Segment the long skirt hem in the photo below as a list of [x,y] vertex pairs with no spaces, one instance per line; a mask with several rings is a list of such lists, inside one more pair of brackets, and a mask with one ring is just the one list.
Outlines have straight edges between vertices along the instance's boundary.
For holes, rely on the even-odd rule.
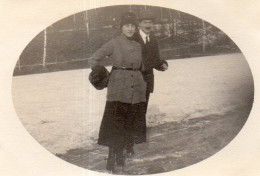
[[120,147],[129,143],[137,143],[135,144],[146,142],[146,121],[145,117],[146,111],[146,103],[144,102],[139,103],[135,104],[124,103],[116,101],[107,101],[106,104],[104,113],[99,132],[98,144],[111,147]]

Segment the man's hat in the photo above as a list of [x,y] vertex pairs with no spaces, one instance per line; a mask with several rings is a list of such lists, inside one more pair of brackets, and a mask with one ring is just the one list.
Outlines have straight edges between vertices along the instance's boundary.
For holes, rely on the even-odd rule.
[[155,18],[154,17],[151,11],[146,9],[146,10],[141,11],[138,18],[139,21],[146,20],[150,20],[154,21]]
[[126,24],[132,24],[136,25],[136,18],[134,13],[130,12],[125,12],[127,13],[123,13],[121,16],[120,27],[121,25],[121,27]]
[[99,90],[101,90],[105,88],[106,87],[107,87],[109,79],[109,73],[107,69],[105,67],[101,66],[94,66],[92,69],[92,71],[89,76],[89,80],[94,87]]

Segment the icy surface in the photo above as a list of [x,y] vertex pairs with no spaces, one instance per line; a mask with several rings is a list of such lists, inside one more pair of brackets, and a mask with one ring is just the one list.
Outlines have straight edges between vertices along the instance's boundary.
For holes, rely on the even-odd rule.
[[[91,69],[84,69],[40,74],[13,77],[13,101],[18,116],[29,133],[43,146],[53,153],[63,153],[70,149],[81,147],[91,146],[96,142],[106,99],[106,90],[95,90],[87,79]],[[169,60],[169,69],[164,72],[155,71],[155,92],[151,94],[150,99],[147,117],[147,125],[151,127],[168,122],[179,121],[211,115],[223,115],[236,108],[240,108],[244,103],[248,102],[248,97],[253,94],[252,90],[253,82],[250,70],[246,61],[242,54],[230,54],[226,55],[212,56],[195,58],[178,60]]]

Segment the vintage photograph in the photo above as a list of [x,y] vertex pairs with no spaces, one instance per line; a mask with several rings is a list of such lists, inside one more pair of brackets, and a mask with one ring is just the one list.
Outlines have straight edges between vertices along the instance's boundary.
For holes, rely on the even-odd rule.
[[31,40],[20,55],[13,72],[12,89],[13,104],[17,115],[25,128],[35,140],[55,156],[71,164],[93,171],[104,173],[127,175],[142,175],[168,172],[188,167],[212,156],[229,144],[236,136],[246,123],[254,101],[254,84],[252,74],[246,59],[236,44],[222,31],[217,27],[204,20],[183,12],[173,9],[144,5],[118,5],[98,8],[80,12],[64,18],[50,25]]

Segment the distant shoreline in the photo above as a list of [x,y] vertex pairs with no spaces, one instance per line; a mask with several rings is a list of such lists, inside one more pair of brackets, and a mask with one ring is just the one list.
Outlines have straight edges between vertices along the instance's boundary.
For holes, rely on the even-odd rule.
[[[34,74],[48,73],[52,72],[61,71],[72,70],[89,68],[88,61],[89,58],[85,58],[83,59],[77,59],[59,62],[53,63],[46,63],[45,67],[44,68],[42,64],[29,65],[25,65],[21,66],[20,67],[16,66],[13,73],[13,76],[20,76]],[[189,53],[189,55],[182,55],[178,56],[178,55],[173,56],[173,58],[169,58],[172,53],[173,49],[164,49],[160,51],[161,53],[161,57],[162,59],[167,58],[164,60],[183,59],[187,59],[199,57],[219,55],[233,54],[242,53],[239,51],[230,52],[216,53],[192,53],[194,54]],[[110,66],[110,62],[108,58],[107,60],[101,62],[105,66]]]

